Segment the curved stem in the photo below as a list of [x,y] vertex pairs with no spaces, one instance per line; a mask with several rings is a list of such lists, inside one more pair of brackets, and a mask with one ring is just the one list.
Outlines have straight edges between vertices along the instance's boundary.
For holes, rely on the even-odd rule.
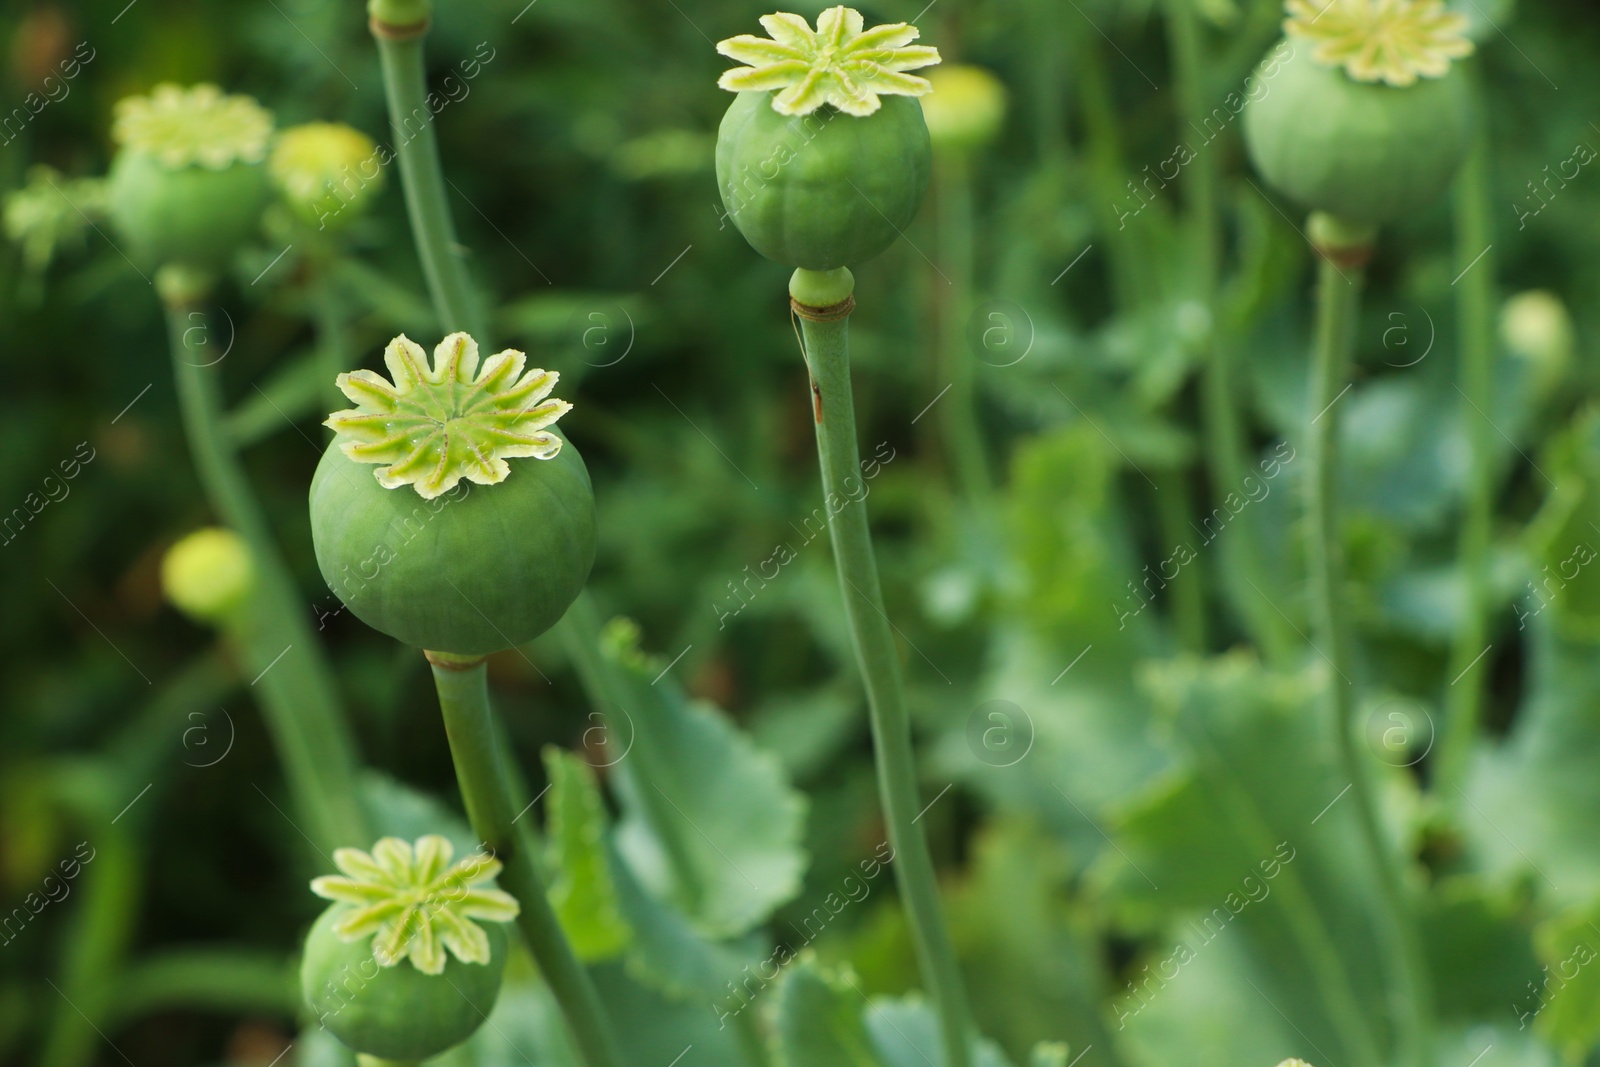
[[486,664],[482,660],[470,665],[431,665],[459,786],[473,831],[503,864],[502,883],[522,905],[517,922],[561,1010],[578,1052],[588,1067],[622,1067],[622,1060],[596,989],[569,943],[548,900],[547,890],[530,854],[522,846],[513,824],[516,813],[496,749],[494,724],[488,697]]
[[[1457,255],[1463,274],[1458,284],[1457,311],[1461,337],[1459,387],[1463,397],[1462,416],[1471,455],[1465,514],[1457,552],[1464,593],[1462,614],[1451,653],[1449,673],[1455,680],[1446,695],[1446,713],[1434,778],[1435,793],[1452,801],[1467,769],[1479,728],[1487,664],[1482,662],[1486,648],[1490,548],[1495,480],[1495,433],[1485,414],[1492,406],[1492,371],[1494,355],[1493,260],[1483,251],[1493,241],[1490,201],[1490,155],[1487,135],[1480,131],[1458,180],[1455,203]],[[1474,258],[1487,260],[1466,271]]]
[[[884,605],[864,500],[859,497],[861,478],[848,356],[847,316],[819,322],[802,314],[802,330],[811,382],[816,432],[825,498],[846,502],[828,526],[852,639],[868,699],[881,801],[896,862],[894,866],[921,972],[940,1020],[945,1067],[966,1067],[970,1062],[971,1027],[967,997],[943,914],[928,844],[916,822],[921,804],[896,642]],[[796,280],[812,272],[797,271]]]
[[273,539],[260,506],[251,491],[233,442],[225,429],[218,359],[198,343],[204,336],[201,313],[182,303],[171,303],[167,312],[172,362],[184,427],[195,467],[213,510],[246,541],[256,571],[256,587],[244,616],[232,633],[254,678],[262,710],[280,757],[304,832],[325,855],[337,847],[371,845],[365,818],[355,791],[357,761],[355,744],[348,731],[334,676],[309,625],[309,602],[300,595]]
[[433,303],[446,333],[463,329],[482,341],[487,336],[486,321],[477,300],[465,265],[459,253],[434,131],[434,112],[428,107],[423,50],[424,32],[402,40],[374,32],[382,68],[392,133],[410,222]]
[[1356,742],[1354,666],[1345,614],[1343,555],[1339,534],[1335,479],[1337,472],[1338,400],[1346,387],[1364,272],[1357,266],[1340,267],[1327,257],[1320,259],[1316,345],[1312,377],[1309,436],[1310,597],[1319,650],[1333,668],[1329,683],[1332,724],[1339,764],[1349,781],[1363,842],[1377,873],[1381,894],[1376,911],[1378,941],[1383,945],[1397,1035],[1397,1062],[1422,1067],[1432,1062],[1433,1011],[1431,986],[1419,940],[1407,906],[1402,867],[1383,833],[1368,764],[1361,758]]

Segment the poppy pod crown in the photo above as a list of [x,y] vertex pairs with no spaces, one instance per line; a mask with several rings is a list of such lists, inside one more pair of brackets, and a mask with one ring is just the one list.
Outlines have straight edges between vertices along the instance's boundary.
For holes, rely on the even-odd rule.
[[916,215],[927,187],[932,147],[917,98],[933,90],[929,80],[907,72],[940,62],[936,48],[913,44],[921,31],[906,23],[866,28],[860,12],[841,6],[824,10],[813,29],[801,16],[784,12],[761,17],[769,37],[742,35],[720,42],[717,51],[746,65],[724,72],[718,85],[739,94],[720,124],[716,155],[719,188],[728,216],[751,245],[769,259],[790,266],[823,271],[859,264],[885,250]]

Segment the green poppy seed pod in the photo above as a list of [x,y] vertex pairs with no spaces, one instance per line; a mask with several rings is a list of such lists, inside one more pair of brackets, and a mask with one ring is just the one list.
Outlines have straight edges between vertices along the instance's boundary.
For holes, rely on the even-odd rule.
[[248,548],[237,534],[225,528],[211,527],[195,531],[174,544],[163,557],[160,571],[163,594],[180,611],[199,622],[218,625],[231,619],[246,600],[254,585],[254,568]]
[[268,171],[280,197],[300,219],[321,229],[342,227],[361,214],[384,186],[384,175],[378,149],[372,138],[348,125],[316,122],[293,127],[280,133],[269,158]]
[[112,136],[120,146],[109,175],[108,214],[136,258],[154,266],[174,263],[213,268],[225,265],[236,250],[254,235],[271,192],[263,164],[272,130],[272,116],[249,97],[224,95],[216,86],[201,84],[187,89],[162,83],[148,95],[125,98],[117,104]]
[[922,99],[922,107],[933,147],[936,152],[971,152],[992,142],[1000,132],[1005,118],[1006,102],[1005,85],[986,68],[968,65],[948,65],[931,72],[927,78],[935,90]]
[[1252,163],[1271,186],[1304,206],[1353,222],[1377,226],[1407,218],[1439,200],[1469,147],[1473,118],[1469,88],[1450,60],[1469,54],[1473,46],[1463,34],[1465,18],[1446,12],[1439,0],[1403,0],[1382,4],[1348,2],[1314,5],[1308,0],[1288,0],[1287,40],[1271,52],[1250,79],[1243,134]]
[[497,999],[504,967],[505,935],[498,927],[491,927],[492,956],[488,964],[451,964],[442,976],[427,975],[408,965],[379,967],[368,944],[341,940],[332,929],[352,908],[334,904],[319,917],[306,938],[300,976],[303,996],[318,1022],[352,1050],[385,1059],[412,1062],[435,1056],[466,1040],[477,1030]]
[[504,892],[482,885],[500,871],[500,862],[480,853],[452,864],[453,849],[444,837],[428,834],[412,844],[396,838],[380,839],[370,853],[348,848],[335,850],[333,860],[343,873],[314,879],[312,891],[335,902],[317,919],[306,937],[300,973],[302,993],[318,1022],[353,1051],[388,1060],[415,1062],[435,1056],[470,1038],[493,1009],[501,985],[506,949],[504,923],[520,913],[516,900]]
[[760,19],[771,38],[743,35],[718,43],[720,53],[748,65],[725,72],[718,85],[739,93],[720,124],[716,153],[718,183],[725,210],[747,241],[765,257],[786,265],[820,272],[859,264],[885,250],[915,217],[926,191],[931,164],[931,145],[921,109],[913,98],[931,91],[929,81],[903,72],[939,62],[935,48],[910,45],[920,31],[904,23],[865,29],[861,13],[841,6],[823,11],[814,30],[798,14],[778,13]]
[[524,371],[525,354],[511,350],[492,355],[478,372],[479,349],[470,336],[457,332],[436,346],[431,371],[422,348],[403,336],[391,341],[384,356],[393,381],[366,370],[340,375],[337,383],[358,408],[334,413],[325,423],[339,434],[326,451],[311,482],[310,515],[316,559],[328,586],[367,624],[413,647],[461,656],[481,656],[529,641],[559,621],[586,583],[596,549],[594,501],[587,471],[575,448],[549,429],[572,405],[549,397],[559,375],[539,369]]

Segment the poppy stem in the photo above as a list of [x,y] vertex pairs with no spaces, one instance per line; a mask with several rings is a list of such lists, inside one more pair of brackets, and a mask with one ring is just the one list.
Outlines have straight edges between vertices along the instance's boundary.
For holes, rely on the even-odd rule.
[[853,644],[868,700],[880,792],[898,886],[905,903],[918,963],[940,1022],[944,1067],[968,1067],[971,1061],[972,1030],[967,996],[943,913],[928,842],[917,822],[923,814],[898,652],[892,624],[885,610],[865,504],[849,367],[848,317],[853,304],[853,281],[848,271],[816,272],[800,269],[791,281],[792,307],[801,320],[825,500],[832,515],[829,532]]
[[503,866],[501,882],[522,906],[517,921],[531,951],[562,1012],[575,1046],[587,1067],[622,1067],[623,1062],[597,990],[566,936],[548,898],[547,889],[528,848],[526,835],[518,835],[514,802],[497,748],[496,731],[489,702],[486,661],[428,653],[457,779],[473,831]]

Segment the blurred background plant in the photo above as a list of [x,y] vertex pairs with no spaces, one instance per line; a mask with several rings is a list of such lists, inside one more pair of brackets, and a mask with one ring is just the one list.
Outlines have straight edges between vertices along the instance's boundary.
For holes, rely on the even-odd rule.
[[[1330,673],[1309,646],[1301,499],[1311,267],[1300,208],[1272,198],[1244,160],[1234,103],[1280,33],[1276,0],[885,2],[868,21],[915,20],[965,78],[969,114],[945,115],[931,199],[903,241],[857,273],[856,394],[889,611],[901,631],[931,836],[980,1027],[1013,1062],[1055,1063],[1059,1041],[1082,1067],[1363,1062],[1389,1054],[1399,1013],[1376,962],[1374,887],[1317,705]],[[934,1046],[890,880],[868,875],[883,859],[863,704],[821,527],[804,370],[781,297],[787,271],[753,256],[722,215],[712,170],[720,38],[750,29],[762,5],[487,0],[441,6],[427,44],[437,130],[461,243],[493,308],[493,335],[561,374],[566,420],[594,475],[602,537],[592,596],[612,624],[604,651],[557,634],[491,661],[492,682],[541,824],[557,909],[644,1063],[760,1063],[738,1016],[781,1034],[825,1018],[841,1042],[863,1029],[889,1067]],[[189,465],[151,272],[122,254],[104,211],[113,104],[162,82],[213,82],[262,101],[282,129],[335,121],[391,145],[376,54],[356,3],[15,3],[0,110],[0,328],[11,385],[0,398],[0,628],[0,1060],[31,1065],[341,1062],[297,1002],[291,952],[320,908],[305,880],[331,869],[303,834],[233,626],[216,633],[163,602],[168,548],[216,520]],[[1378,773],[1433,979],[1439,1064],[1584,1063],[1600,1036],[1600,777],[1600,660],[1600,425],[1594,416],[1600,123],[1600,21],[1574,0],[1537,6],[1467,1],[1486,144],[1477,178],[1385,235],[1371,266],[1344,423],[1342,483],[1364,751]],[[439,337],[394,178],[360,182],[361,211],[321,231],[316,210],[274,210],[186,341],[219,359],[230,430],[339,683],[375,824],[409,840],[449,820],[458,853],[471,851],[424,663],[350,617],[318,580],[304,513],[335,369],[371,365],[394,333]],[[517,957],[492,1025],[449,1059],[462,1064],[569,1063],[541,982]],[[1442,764],[1438,748],[1464,691],[1481,703],[1477,736]],[[1481,493],[1491,504],[1481,568],[1460,568],[1463,529]],[[1490,345],[1489,405],[1464,403],[1463,351]]]

